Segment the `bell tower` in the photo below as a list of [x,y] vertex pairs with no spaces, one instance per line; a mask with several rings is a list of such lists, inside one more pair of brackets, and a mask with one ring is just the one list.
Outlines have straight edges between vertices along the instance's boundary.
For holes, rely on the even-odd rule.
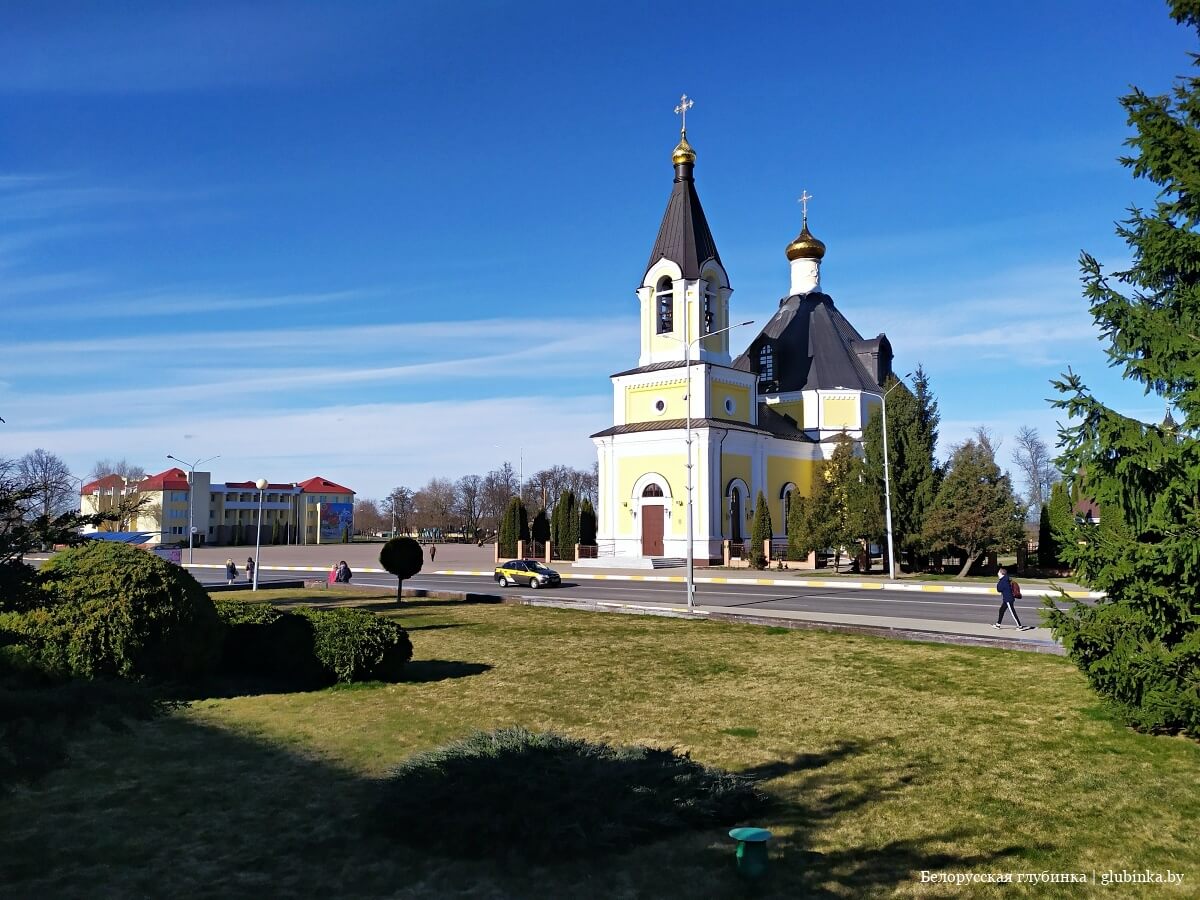
[[685,341],[692,342],[691,359],[728,366],[730,362],[728,331],[707,339],[703,336],[729,326],[728,306],[731,289],[695,188],[694,173],[696,154],[686,137],[686,113],[695,103],[684,94],[674,111],[681,116],[681,139],[672,154],[674,181],[667,205],[638,293],[641,310],[639,366],[685,360]]

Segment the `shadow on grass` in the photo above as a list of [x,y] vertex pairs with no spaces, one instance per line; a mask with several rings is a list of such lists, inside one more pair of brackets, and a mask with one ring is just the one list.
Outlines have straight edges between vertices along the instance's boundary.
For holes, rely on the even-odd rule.
[[405,665],[400,683],[425,683],[473,676],[485,673],[493,668],[491,664],[444,660],[412,660]]
[[437,624],[415,625],[411,625],[407,624],[403,626],[407,632],[419,631],[439,630],[468,627],[473,627],[476,623],[435,623]]
[[[816,753],[798,754],[788,761],[771,762],[742,772],[764,782],[785,779],[772,788],[777,799],[770,820],[791,830],[771,840],[772,865],[771,892],[782,896],[837,897],[878,894],[919,878],[922,870],[937,872],[987,872],[1005,868],[996,863],[1029,849],[1012,843],[981,852],[957,852],[945,849],[981,837],[963,830],[934,832],[919,838],[825,850],[814,847],[814,835],[828,833],[827,826],[867,814],[870,806],[886,803],[920,782],[929,771],[929,763],[910,761],[875,770],[871,777],[849,779],[829,770],[833,765],[870,750],[877,742],[848,741]],[[716,848],[710,850],[714,857],[728,857],[729,851]]]

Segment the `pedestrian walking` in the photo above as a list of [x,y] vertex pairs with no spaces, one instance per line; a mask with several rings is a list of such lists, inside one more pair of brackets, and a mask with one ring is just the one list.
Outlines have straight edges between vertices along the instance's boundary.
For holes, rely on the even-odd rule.
[[995,590],[1001,595],[1002,602],[998,612],[997,622],[993,624],[993,628],[1001,628],[1004,615],[1006,610],[1010,612],[1018,630],[1031,630],[1034,626],[1026,626],[1022,624],[1015,607],[1014,599],[1021,599],[1020,585],[1010,579],[1006,569],[1002,568],[998,570],[999,579]]
[[251,557],[247,557],[246,566],[245,570],[247,583],[252,583],[254,579],[255,563],[254,559]]
[[237,569],[232,559],[228,558],[226,562],[226,570],[227,584],[230,585],[234,584],[237,574]]
[[436,545],[431,545],[430,550],[430,558],[431,564],[436,558]]

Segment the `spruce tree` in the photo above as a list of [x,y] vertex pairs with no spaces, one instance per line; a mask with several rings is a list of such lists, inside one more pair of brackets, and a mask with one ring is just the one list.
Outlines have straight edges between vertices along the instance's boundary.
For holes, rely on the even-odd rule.
[[750,559],[753,566],[757,568],[764,568],[766,564],[766,557],[764,551],[765,542],[773,539],[773,528],[768,504],[761,489],[757,496],[751,538]]
[[810,499],[793,494],[789,507],[787,520],[788,560],[800,560],[818,548],[813,541],[809,520]]
[[[926,515],[934,500],[940,483],[940,471],[935,458],[940,413],[925,370],[919,365],[912,377],[912,391],[905,383],[897,387],[887,396],[889,476],[892,501],[893,541],[897,555],[907,554],[913,563],[925,557],[925,548],[922,536]],[[870,417],[864,433],[864,449],[868,474],[882,497],[884,484],[881,411]],[[896,383],[894,377],[885,383],[882,390],[887,391]]]
[[[1073,423],[1060,430],[1060,465],[1076,493],[1097,503],[1100,523],[1070,522],[1059,552],[1104,599],[1095,604],[1048,610],[1048,622],[1095,689],[1113,703],[1128,723],[1143,730],[1200,733],[1200,427],[1200,76],[1178,78],[1171,95],[1151,96],[1136,88],[1121,100],[1135,134],[1126,142],[1134,151],[1120,162],[1160,190],[1151,209],[1132,208],[1116,232],[1130,245],[1131,267],[1106,275],[1097,259],[1081,254],[1082,280],[1092,315],[1108,342],[1109,361],[1172,407],[1180,423],[1147,424],[1122,415],[1102,403],[1071,370],[1055,386],[1063,395],[1054,405],[1068,412]],[[1171,17],[1200,33],[1200,0],[1172,0]]]

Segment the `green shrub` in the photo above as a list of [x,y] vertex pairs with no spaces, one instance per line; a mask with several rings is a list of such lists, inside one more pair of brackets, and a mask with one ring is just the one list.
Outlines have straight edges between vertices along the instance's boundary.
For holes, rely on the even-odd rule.
[[766,807],[766,796],[747,778],[699,764],[672,750],[594,743],[554,733],[532,733],[520,727],[486,733],[478,732],[461,741],[411,758],[395,770],[369,820],[373,828],[406,843],[464,857],[517,856],[546,861],[579,857],[628,848],[642,841],[669,837],[685,829],[737,825]]
[[309,618],[279,611],[269,604],[222,598],[216,602],[216,609],[226,628],[220,668],[221,673],[238,676],[254,676],[277,680],[297,689],[311,689],[329,685],[335,680],[317,658],[314,651],[314,628]]
[[338,682],[348,682],[374,680],[395,681],[401,679],[404,666],[412,657],[412,645],[405,630],[394,622],[364,610],[346,609],[319,609],[299,608],[291,613],[309,620],[313,631],[313,651],[320,662]]
[[247,675],[278,679],[298,688],[311,689],[339,682],[378,681],[398,681],[403,675],[404,666],[412,657],[411,643],[405,630],[394,622],[364,610],[301,608],[283,612],[268,604],[222,598],[215,607],[226,628],[226,637],[221,662],[221,672],[231,675]]
[[94,542],[59,553],[43,566],[40,575],[44,606],[8,616],[2,629],[15,636],[15,644],[5,648],[10,666],[38,668],[51,677],[98,677],[187,679],[208,672],[219,659],[223,629],[209,596],[188,572],[144,551],[122,544]]
[[42,601],[41,594],[37,587],[37,573],[34,568],[20,561],[8,560],[0,564],[0,612],[11,611],[23,611],[39,605]]

